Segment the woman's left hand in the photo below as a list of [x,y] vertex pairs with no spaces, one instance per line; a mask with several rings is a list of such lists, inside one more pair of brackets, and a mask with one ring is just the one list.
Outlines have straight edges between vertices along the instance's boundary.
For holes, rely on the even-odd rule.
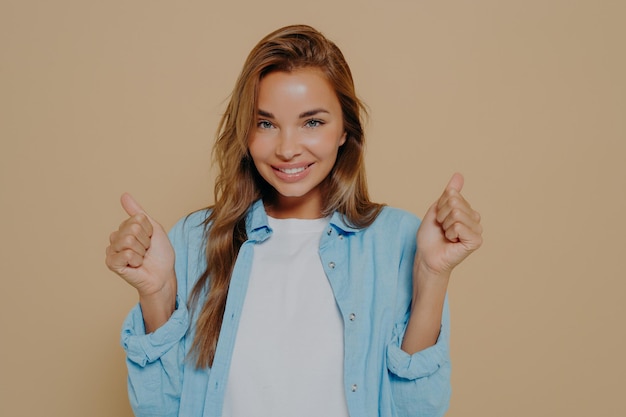
[[415,259],[415,265],[416,271],[423,271],[431,275],[441,275],[448,276],[454,267],[482,245],[482,227],[480,223],[481,218],[478,212],[472,209],[470,205],[461,194],[464,182],[463,176],[456,172],[452,177],[441,196],[429,209],[423,219],[417,234],[417,251]]
[[442,324],[444,302],[451,270],[482,245],[482,227],[480,223],[480,216],[470,205],[461,194],[464,181],[463,176],[457,173],[453,175],[440,198],[430,207],[423,219],[417,233],[417,250],[414,263],[414,282],[411,314],[402,343],[402,349],[410,355],[433,345],[437,342]]

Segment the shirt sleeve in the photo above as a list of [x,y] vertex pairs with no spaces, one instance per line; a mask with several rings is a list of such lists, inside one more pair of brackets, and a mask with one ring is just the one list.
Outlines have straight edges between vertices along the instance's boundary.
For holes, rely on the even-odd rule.
[[410,232],[405,235],[402,258],[400,263],[397,301],[398,305],[397,318],[391,340],[387,347],[387,362],[393,399],[398,416],[409,417],[443,416],[448,409],[451,391],[450,382],[450,366],[449,343],[450,325],[448,299],[445,300],[439,337],[434,345],[411,355],[400,349],[409,318],[412,293],[413,262],[416,249],[416,233],[419,220],[416,227],[406,227]]
[[183,340],[188,327],[188,313],[184,304],[178,303],[178,308],[166,323],[154,332],[146,335],[139,305],[132,309],[124,324],[122,334],[122,345],[127,352],[128,388],[129,400],[136,417],[166,417],[178,415],[179,401],[182,390],[182,384],[185,352]]
[[136,417],[173,417],[178,415],[185,361],[185,338],[189,328],[190,318],[186,304],[188,256],[188,237],[185,231],[185,220],[183,219],[172,228],[168,235],[176,253],[175,268],[178,286],[178,292],[175,311],[166,323],[154,332],[146,334],[141,308],[139,304],[132,309],[123,324],[121,336],[121,343],[127,355],[126,361],[128,373],[128,391],[130,403]]
[[423,350],[410,355],[400,348],[404,329],[400,325],[394,331],[394,338],[388,347],[387,354],[388,368],[390,372],[390,382],[395,406],[399,416],[430,416],[443,416],[448,409],[451,392],[450,378],[449,339],[449,310],[446,298],[442,320],[441,330],[436,344]]

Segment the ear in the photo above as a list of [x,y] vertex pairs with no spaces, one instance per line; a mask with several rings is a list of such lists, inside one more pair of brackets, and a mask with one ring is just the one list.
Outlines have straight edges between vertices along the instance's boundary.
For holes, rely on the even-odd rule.
[[339,143],[339,147],[340,147],[346,142],[347,136],[347,131],[344,131],[344,132],[340,139]]

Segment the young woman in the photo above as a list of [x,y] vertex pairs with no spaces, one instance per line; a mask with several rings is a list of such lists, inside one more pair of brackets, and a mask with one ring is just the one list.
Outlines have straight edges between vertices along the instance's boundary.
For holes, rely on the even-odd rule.
[[447,410],[450,392],[449,325],[446,292],[451,270],[481,244],[480,218],[460,193],[464,179],[456,173],[420,223],[414,215],[369,201],[363,163],[362,106],[355,94],[351,72],[338,47],[309,26],[287,26],[268,35],[250,52],[220,125],[213,155],[221,171],[215,185],[215,205],[183,218],[168,235],[128,194],[122,195],[122,205],[129,216],[111,236],[105,263],[139,291],[139,303],[124,323],[121,341],[127,353],[130,401],[137,416],[272,416],[440,416]]

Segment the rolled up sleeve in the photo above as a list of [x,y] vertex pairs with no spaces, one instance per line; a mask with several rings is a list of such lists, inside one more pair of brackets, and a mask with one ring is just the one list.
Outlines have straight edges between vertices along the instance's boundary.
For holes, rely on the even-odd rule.
[[187,308],[184,304],[177,303],[177,308],[167,322],[153,333],[146,334],[142,313],[139,305],[135,306],[128,315],[123,325],[121,343],[127,354],[127,359],[141,367],[145,367],[147,363],[152,363],[161,357],[173,347],[180,343],[186,333],[189,326],[189,316]]
[[449,336],[450,330],[448,301],[446,297],[442,319],[441,330],[436,344],[423,350],[410,355],[401,349],[402,338],[404,334],[404,327],[398,325],[394,331],[394,336],[387,349],[387,360],[394,403],[399,416],[427,417],[434,416],[443,416],[448,409],[451,392],[450,377]]

